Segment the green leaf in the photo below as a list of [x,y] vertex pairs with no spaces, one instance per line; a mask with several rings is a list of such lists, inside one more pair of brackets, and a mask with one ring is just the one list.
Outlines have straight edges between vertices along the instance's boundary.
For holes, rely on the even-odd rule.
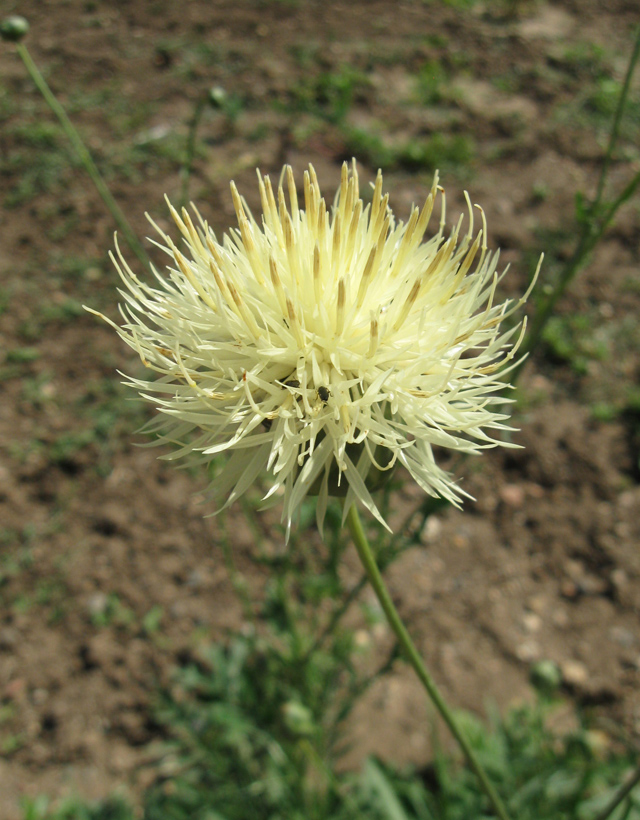
[[380,811],[381,816],[389,820],[409,820],[408,816],[404,810],[390,782],[378,764],[372,759],[368,759],[364,767],[362,778],[364,786],[377,798],[376,806]]

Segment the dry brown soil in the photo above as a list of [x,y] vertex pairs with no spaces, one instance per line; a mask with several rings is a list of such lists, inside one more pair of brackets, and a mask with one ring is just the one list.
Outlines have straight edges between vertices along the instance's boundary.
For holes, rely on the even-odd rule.
[[[415,147],[434,139],[452,219],[464,208],[464,187],[487,213],[491,243],[512,266],[502,289],[513,296],[523,289],[540,249],[551,251],[544,275],[550,277],[571,251],[575,191],[593,194],[606,140],[606,118],[597,105],[623,77],[638,6],[629,0],[565,2],[345,2],[306,0],[210,0],[102,2],[87,0],[5,0],[1,11],[23,13],[33,24],[27,44],[92,149],[120,205],[141,235],[146,235],[145,210],[168,227],[161,195],[179,196],[179,162],[194,103],[210,86],[223,85],[238,109],[228,118],[207,111],[199,132],[191,194],[213,226],[224,230],[233,220],[227,181],[232,176],[255,208],[255,166],[275,175],[287,161],[300,173],[309,160],[332,197],[342,160],[357,152],[365,182],[374,178],[378,158],[362,135],[377,135],[395,156],[385,177],[394,209],[401,217],[426,194],[433,170]],[[105,795],[118,786],[133,790],[143,785],[147,743],[156,736],[149,698],[196,641],[239,626],[242,618],[219,549],[223,523],[242,566],[256,538],[238,509],[221,519],[204,518],[197,496],[204,477],[175,470],[132,442],[146,410],[125,401],[115,368],[136,372],[140,365],[109,328],[77,308],[83,302],[116,316],[116,277],[106,258],[114,225],[9,45],[0,48],[0,299],[0,820],[18,819],[21,795]],[[561,666],[565,696],[589,713],[606,737],[640,735],[640,496],[637,434],[623,409],[640,371],[639,217],[637,200],[627,206],[557,310],[578,341],[567,356],[539,350],[528,363],[515,412],[522,450],[494,451],[463,466],[465,488],[477,498],[461,512],[449,510],[428,521],[421,542],[389,572],[392,592],[451,703],[481,712],[491,700],[502,708],[531,695],[528,672],[535,660],[552,659]],[[351,725],[355,744],[351,764],[371,749],[398,761],[425,760],[430,724],[423,698],[408,669],[400,664],[372,689]],[[627,136],[612,166],[611,190],[619,189],[639,163],[636,120],[635,145]],[[419,501],[419,493],[407,483],[400,508]],[[265,518],[264,537],[277,545],[282,534]],[[350,555],[344,575],[355,580],[358,568]],[[253,570],[253,588],[259,593],[262,578]]]

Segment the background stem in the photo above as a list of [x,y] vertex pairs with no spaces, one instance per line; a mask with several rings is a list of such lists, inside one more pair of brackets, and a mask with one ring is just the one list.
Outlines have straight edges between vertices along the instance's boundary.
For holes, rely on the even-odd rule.
[[150,268],[150,261],[129,223],[114,199],[82,139],[65,112],[32,59],[26,47],[22,44],[17,44],[16,49],[34,83],[58,119],[66,135],[70,141],[78,157],[94,184],[100,196],[132,250],[146,269]]
[[200,98],[196,105],[192,119],[189,126],[186,149],[185,160],[181,170],[181,189],[180,204],[181,208],[187,207],[188,201],[188,190],[189,184],[195,152],[195,146],[196,132],[209,98],[208,93]]
[[578,272],[585,266],[588,256],[598,244],[619,208],[632,196],[640,185],[640,173],[635,174],[619,195],[610,203],[606,204],[603,200],[606,181],[619,135],[621,122],[627,105],[631,81],[640,57],[640,26],[635,33],[634,47],[628,63],[622,90],[619,97],[600,174],[594,199],[584,210],[579,219],[579,234],[576,247],[546,299],[535,311],[531,324],[520,351],[520,363],[511,371],[510,382],[514,385],[521,372],[525,360],[524,355],[533,352],[539,343],[548,322],[553,314],[557,303],[567,289]]
[[610,802],[594,820],[607,820],[614,811],[640,782],[640,766],[631,778],[620,789]]

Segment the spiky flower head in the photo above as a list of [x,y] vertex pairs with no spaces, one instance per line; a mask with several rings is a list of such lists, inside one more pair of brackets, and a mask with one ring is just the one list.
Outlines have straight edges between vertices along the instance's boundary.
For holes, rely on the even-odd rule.
[[[484,213],[481,230],[474,235],[473,210],[467,196],[470,222],[463,233],[463,216],[449,235],[445,235],[445,198],[436,178],[423,206],[413,208],[406,224],[394,218],[378,172],[370,204],[363,204],[355,162],[350,169],[345,163],[334,205],[326,205],[312,165],[304,174],[304,210],[300,205],[292,169],[285,166],[278,189],[257,173],[263,214],[257,221],[232,182],[230,188],[239,225],[219,240],[194,207],[195,222],[186,210],[169,209],[183,239],[181,249],[153,223],[172,262],[164,275],[154,270],[158,285],[151,286],[134,275],[116,244],[117,256],[112,258],[124,282],[121,337],[158,376],[154,379],[129,378],[128,383],[155,404],[160,414],[147,426],[157,442],[179,445],[167,458],[190,456],[207,462],[224,452],[231,456],[210,487],[213,499],[231,504],[264,472],[272,477],[265,501],[281,499],[287,531],[310,490],[318,495],[317,518],[321,529],[329,497],[339,485],[345,497],[345,512],[356,501],[382,520],[366,482],[368,474],[402,464],[424,491],[457,502],[463,494],[451,476],[435,463],[434,445],[470,454],[498,443],[487,431],[505,429],[504,400],[497,395],[501,374],[513,356],[516,327],[502,332],[500,323],[525,301],[494,304],[498,256],[487,251]],[[437,195],[442,196],[439,230],[425,238]]]

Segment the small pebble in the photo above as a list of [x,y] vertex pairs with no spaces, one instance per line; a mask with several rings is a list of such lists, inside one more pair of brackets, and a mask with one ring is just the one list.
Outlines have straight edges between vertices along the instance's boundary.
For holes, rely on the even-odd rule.
[[520,508],[523,506],[525,495],[523,487],[521,485],[511,484],[505,484],[500,488],[499,493],[501,499],[507,506],[515,508]]
[[561,670],[564,682],[569,685],[576,686],[584,685],[590,676],[586,667],[582,662],[574,660],[567,660],[561,663]]
[[633,631],[622,626],[614,626],[608,631],[612,641],[625,648],[632,648],[637,642],[637,638]]
[[439,518],[435,515],[431,515],[427,519],[421,533],[423,541],[427,543],[433,543],[438,539],[442,531],[442,524]]
[[526,631],[531,633],[538,632],[541,627],[543,622],[541,617],[537,614],[533,612],[528,612],[523,615],[523,624]]

